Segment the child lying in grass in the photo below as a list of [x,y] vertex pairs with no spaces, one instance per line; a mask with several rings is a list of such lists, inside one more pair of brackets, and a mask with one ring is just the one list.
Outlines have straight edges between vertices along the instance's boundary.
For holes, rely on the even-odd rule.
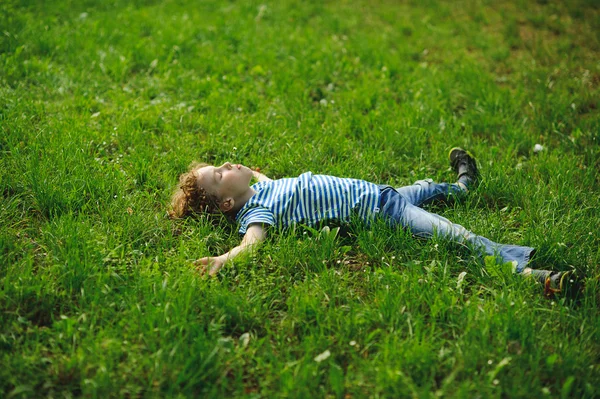
[[[265,239],[267,226],[284,229],[296,224],[315,226],[325,222],[348,222],[351,217],[358,217],[368,224],[375,217],[382,217],[391,225],[410,230],[415,236],[426,237],[438,235],[455,242],[469,245],[483,254],[496,257],[498,263],[511,262],[517,273],[532,277],[543,284],[547,296],[578,291],[578,285],[573,272],[554,272],[527,267],[535,248],[523,246],[499,244],[471,232],[439,215],[425,211],[421,206],[435,200],[443,200],[453,196],[463,196],[476,184],[479,176],[475,160],[466,150],[454,148],[449,153],[450,163],[457,176],[457,183],[435,183],[430,180],[421,180],[412,185],[398,188],[374,184],[363,180],[317,175],[307,172],[298,177],[273,180],[244,166],[227,162],[217,167],[204,164],[193,164],[188,172],[181,175],[179,187],[173,196],[171,217],[180,218],[196,213],[214,214],[222,213],[238,222],[240,234],[244,234],[241,244],[221,256],[201,258],[195,262],[203,273],[216,274],[226,262],[249,250]],[[253,176],[258,179],[258,184],[249,185]]]

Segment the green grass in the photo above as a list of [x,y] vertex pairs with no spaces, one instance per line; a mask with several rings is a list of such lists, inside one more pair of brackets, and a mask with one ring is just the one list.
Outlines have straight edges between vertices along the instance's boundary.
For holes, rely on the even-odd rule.
[[[4,0],[0,10],[0,397],[333,397],[600,397],[599,197],[600,145],[600,10],[595,1],[331,1],[48,1]],[[580,305],[544,299],[541,288],[512,275],[489,273],[472,254],[437,240],[425,242],[378,224],[370,231],[354,225],[348,236],[323,235],[303,230],[271,236],[258,252],[225,268],[216,279],[199,278],[190,261],[227,250],[239,242],[235,229],[192,220],[173,222],[166,218],[167,203],[178,176],[192,160],[220,163],[229,160],[257,167],[273,178],[297,175],[307,170],[402,186],[427,176],[441,181],[454,178],[447,165],[447,149],[459,145],[478,155],[483,181],[467,200],[451,207],[436,206],[433,210],[495,241],[534,246],[547,266],[559,270],[573,266],[587,275],[587,287]],[[533,145],[542,144],[545,150],[534,155]]]

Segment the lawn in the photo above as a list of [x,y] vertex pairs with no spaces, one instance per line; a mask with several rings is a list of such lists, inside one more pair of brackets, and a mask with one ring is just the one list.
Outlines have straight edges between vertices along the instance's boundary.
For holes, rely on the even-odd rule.
[[[8,398],[51,397],[242,397],[249,398],[600,397],[600,375],[600,8],[596,1],[393,1],[389,0],[287,1],[2,0],[0,12],[0,396]],[[539,263],[554,270],[576,269],[587,277],[580,302],[544,298],[542,288],[441,239],[423,241],[377,222],[371,229],[352,223],[343,235],[303,227],[270,236],[259,250],[228,265],[214,278],[201,277],[191,261],[224,252],[240,242],[235,226],[200,219],[170,220],[166,213],[178,177],[192,161],[243,163],[277,179],[310,171],[400,186],[425,178],[452,181],[446,153],[455,145],[470,149],[477,157],[483,179],[464,201],[430,209],[494,241],[536,247]]]

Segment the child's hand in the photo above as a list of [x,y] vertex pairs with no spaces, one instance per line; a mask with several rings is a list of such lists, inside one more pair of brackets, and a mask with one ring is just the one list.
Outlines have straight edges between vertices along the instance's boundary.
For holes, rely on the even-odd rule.
[[229,260],[231,260],[240,254],[248,251],[255,245],[264,240],[266,232],[263,226],[257,223],[252,223],[248,228],[240,245],[237,246],[226,253],[216,257],[206,257],[196,260],[194,264],[197,270],[199,270],[202,275],[207,273],[211,276],[216,275],[223,265]]
[[208,272],[211,277],[216,275],[220,269],[221,269],[225,262],[221,257],[204,257],[193,262],[200,274],[203,275]]
[[260,172],[260,168],[256,167],[254,168],[252,168],[252,173],[255,178],[260,182],[265,181],[270,181],[272,180],[265,175]]

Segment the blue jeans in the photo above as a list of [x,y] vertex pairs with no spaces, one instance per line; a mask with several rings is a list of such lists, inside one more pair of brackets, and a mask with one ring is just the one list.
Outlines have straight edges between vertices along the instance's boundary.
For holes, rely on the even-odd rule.
[[453,196],[460,197],[466,193],[456,184],[442,183],[438,184],[429,179],[417,181],[412,185],[395,189],[388,186],[381,186],[380,215],[387,219],[392,226],[399,225],[411,231],[417,237],[431,237],[436,234],[457,243],[469,245],[481,254],[495,256],[499,263],[516,261],[516,271],[521,272],[526,266],[535,248],[522,246],[498,244],[484,237],[477,235],[439,215],[428,212],[419,207],[435,200],[444,200]]

